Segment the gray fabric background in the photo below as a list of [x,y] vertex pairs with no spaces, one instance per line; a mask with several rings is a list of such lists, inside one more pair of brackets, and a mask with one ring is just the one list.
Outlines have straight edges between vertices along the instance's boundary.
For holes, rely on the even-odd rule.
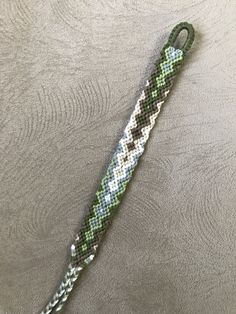
[[235,194],[236,172],[236,123],[235,87],[236,61],[235,53],[236,1],[198,0],[164,1],[114,0],[0,0],[0,215],[1,219],[0,232],[0,314],[39,313],[54,291],[66,267],[70,244],[90,204],[143,85],[171,30],[176,23],[186,20],[193,23],[197,32],[195,44],[152,133],[146,151],[96,260],[82,276],[65,310],[69,314],[117,314],[236,314],[236,229]]

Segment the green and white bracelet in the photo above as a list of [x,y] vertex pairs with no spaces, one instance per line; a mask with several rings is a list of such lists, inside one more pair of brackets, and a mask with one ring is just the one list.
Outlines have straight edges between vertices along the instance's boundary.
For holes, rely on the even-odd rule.
[[[194,30],[191,24],[185,22],[177,25],[172,31],[166,44],[161,51],[161,57],[156,63],[155,69],[142,92],[140,97],[137,102],[134,110],[119,142],[110,164],[97,192],[89,212],[85,218],[81,228],[74,242],[71,246],[71,259],[66,273],[58,289],[41,314],[46,314],[58,312],[61,310],[74,286],[75,282],[83,269],[94,259],[97,248],[110,222],[115,211],[119,204],[128,184],[131,179],[134,170],[143,152],[151,130],[160,111],[161,107],[168,95],[173,83],[178,70],[182,64],[186,54],[191,47],[194,40]],[[174,45],[181,30],[187,30],[187,38],[182,48],[175,48]]]

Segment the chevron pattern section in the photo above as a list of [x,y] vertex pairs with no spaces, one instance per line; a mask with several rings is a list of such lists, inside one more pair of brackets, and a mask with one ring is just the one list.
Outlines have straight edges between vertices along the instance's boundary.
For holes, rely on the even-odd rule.
[[73,246],[74,257],[73,261],[75,265],[81,266],[94,256],[97,247],[102,236],[106,230],[116,207],[118,206],[129,182],[140,157],[144,151],[144,147],[149,137],[150,132],[160,111],[162,105],[168,94],[177,70],[184,58],[182,50],[173,47],[168,45],[164,47],[161,53],[161,57],[156,66],[155,70],[148,81],[137,102],[135,108],[125,129],[124,134],[119,142],[110,164],[98,190],[90,211],[85,218],[84,223]]

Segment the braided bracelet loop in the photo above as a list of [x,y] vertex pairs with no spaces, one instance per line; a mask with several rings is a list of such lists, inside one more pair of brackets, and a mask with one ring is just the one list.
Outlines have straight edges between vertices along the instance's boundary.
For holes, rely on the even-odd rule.
[[187,37],[182,47],[180,48],[179,48],[184,54],[185,55],[190,49],[193,43],[195,34],[194,33],[194,29],[192,25],[186,22],[182,22],[175,26],[170,35],[168,40],[167,44],[171,46],[174,46],[177,39],[180,33],[184,30],[188,31],[187,32]]

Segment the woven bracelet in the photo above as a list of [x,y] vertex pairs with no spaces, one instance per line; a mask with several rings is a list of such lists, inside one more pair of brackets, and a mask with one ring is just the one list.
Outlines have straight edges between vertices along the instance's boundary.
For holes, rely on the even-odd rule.
[[[191,47],[194,40],[194,30],[191,24],[185,22],[177,25],[172,31],[166,44],[162,49],[160,59],[155,63],[155,68],[142,93],[136,104],[133,112],[121,138],[103,179],[97,192],[95,198],[78,234],[71,246],[71,259],[66,273],[58,289],[44,309],[41,314],[57,313],[61,310],[74,286],[75,282],[83,269],[93,260],[98,246],[107,228],[132,176],[134,170],[143,152],[151,130],[163,104],[171,88],[177,72],[183,62],[185,55]],[[174,46],[178,36],[182,30],[187,30],[187,38],[182,48],[175,48]]]

